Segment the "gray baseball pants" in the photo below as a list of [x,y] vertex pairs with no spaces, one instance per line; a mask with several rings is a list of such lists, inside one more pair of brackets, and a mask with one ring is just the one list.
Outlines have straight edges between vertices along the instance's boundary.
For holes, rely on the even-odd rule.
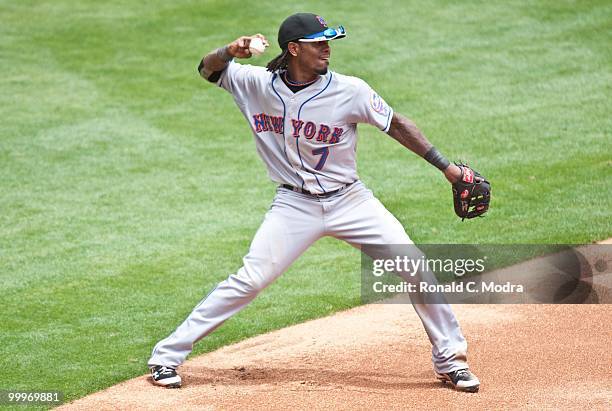
[[[362,245],[377,244],[413,244],[402,225],[361,182],[358,181],[327,198],[318,198],[279,187],[271,206],[253,239],[248,253],[243,259],[243,265],[237,272],[218,284],[193,310],[182,324],[170,335],[156,344],[148,365],[163,365],[175,368],[183,363],[192,350],[195,343],[212,332],[226,320],[247,306],[259,293],[276,279],[311,245],[320,237],[331,236],[343,240],[358,248]],[[423,304],[413,303],[414,309],[420,318],[432,345],[432,358],[435,372],[444,373],[467,367],[467,343],[462,334],[453,312],[448,304]]]

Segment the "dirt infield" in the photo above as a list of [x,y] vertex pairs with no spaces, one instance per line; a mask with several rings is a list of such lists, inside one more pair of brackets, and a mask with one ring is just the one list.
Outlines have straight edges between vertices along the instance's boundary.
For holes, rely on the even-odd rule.
[[180,367],[185,385],[180,391],[154,387],[144,375],[63,406],[61,409],[133,409],[137,408],[226,409],[448,409],[502,409],[515,408],[612,409],[611,345],[612,331],[610,324],[611,305],[458,305],[454,309],[469,343],[469,362],[483,383],[478,394],[458,393],[434,380],[429,356],[430,346],[419,320],[410,305],[368,305],[253,338],[192,359]]

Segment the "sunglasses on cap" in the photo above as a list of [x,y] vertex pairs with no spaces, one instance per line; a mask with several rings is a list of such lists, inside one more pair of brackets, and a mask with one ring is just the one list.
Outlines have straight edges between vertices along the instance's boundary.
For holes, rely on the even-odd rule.
[[346,32],[343,26],[338,26],[338,29],[333,28],[329,28],[321,32],[316,33],[305,36],[299,39],[298,41],[303,42],[310,42],[327,41],[345,37],[346,36]]

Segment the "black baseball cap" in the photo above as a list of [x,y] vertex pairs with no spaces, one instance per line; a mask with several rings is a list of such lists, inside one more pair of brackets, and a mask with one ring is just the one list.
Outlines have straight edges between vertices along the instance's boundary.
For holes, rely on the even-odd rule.
[[310,13],[296,13],[286,18],[280,26],[278,34],[278,42],[281,49],[285,50],[289,42],[298,40],[310,42],[319,41],[332,40],[345,37],[346,33],[343,26],[339,26],[337,29],[333,28],[329,28],[326,22],[321,16]]

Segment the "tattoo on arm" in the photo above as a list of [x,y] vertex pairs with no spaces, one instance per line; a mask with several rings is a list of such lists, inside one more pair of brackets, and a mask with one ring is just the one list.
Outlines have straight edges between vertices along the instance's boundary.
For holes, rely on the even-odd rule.
[[387,133],[389,135],[405,147],[412,151],[420,156],[423,156],[431,149],[432,145],[417,127],[414,122],[398,113],[394,113],[389,129]]
[[232,57],[228,53],[227,46],[214,50],[207,54],[201,61],[198,67],[198,71],[202,77],[206,79],[210,79],[211,74],[222,71],[226,68],[228,63]]

